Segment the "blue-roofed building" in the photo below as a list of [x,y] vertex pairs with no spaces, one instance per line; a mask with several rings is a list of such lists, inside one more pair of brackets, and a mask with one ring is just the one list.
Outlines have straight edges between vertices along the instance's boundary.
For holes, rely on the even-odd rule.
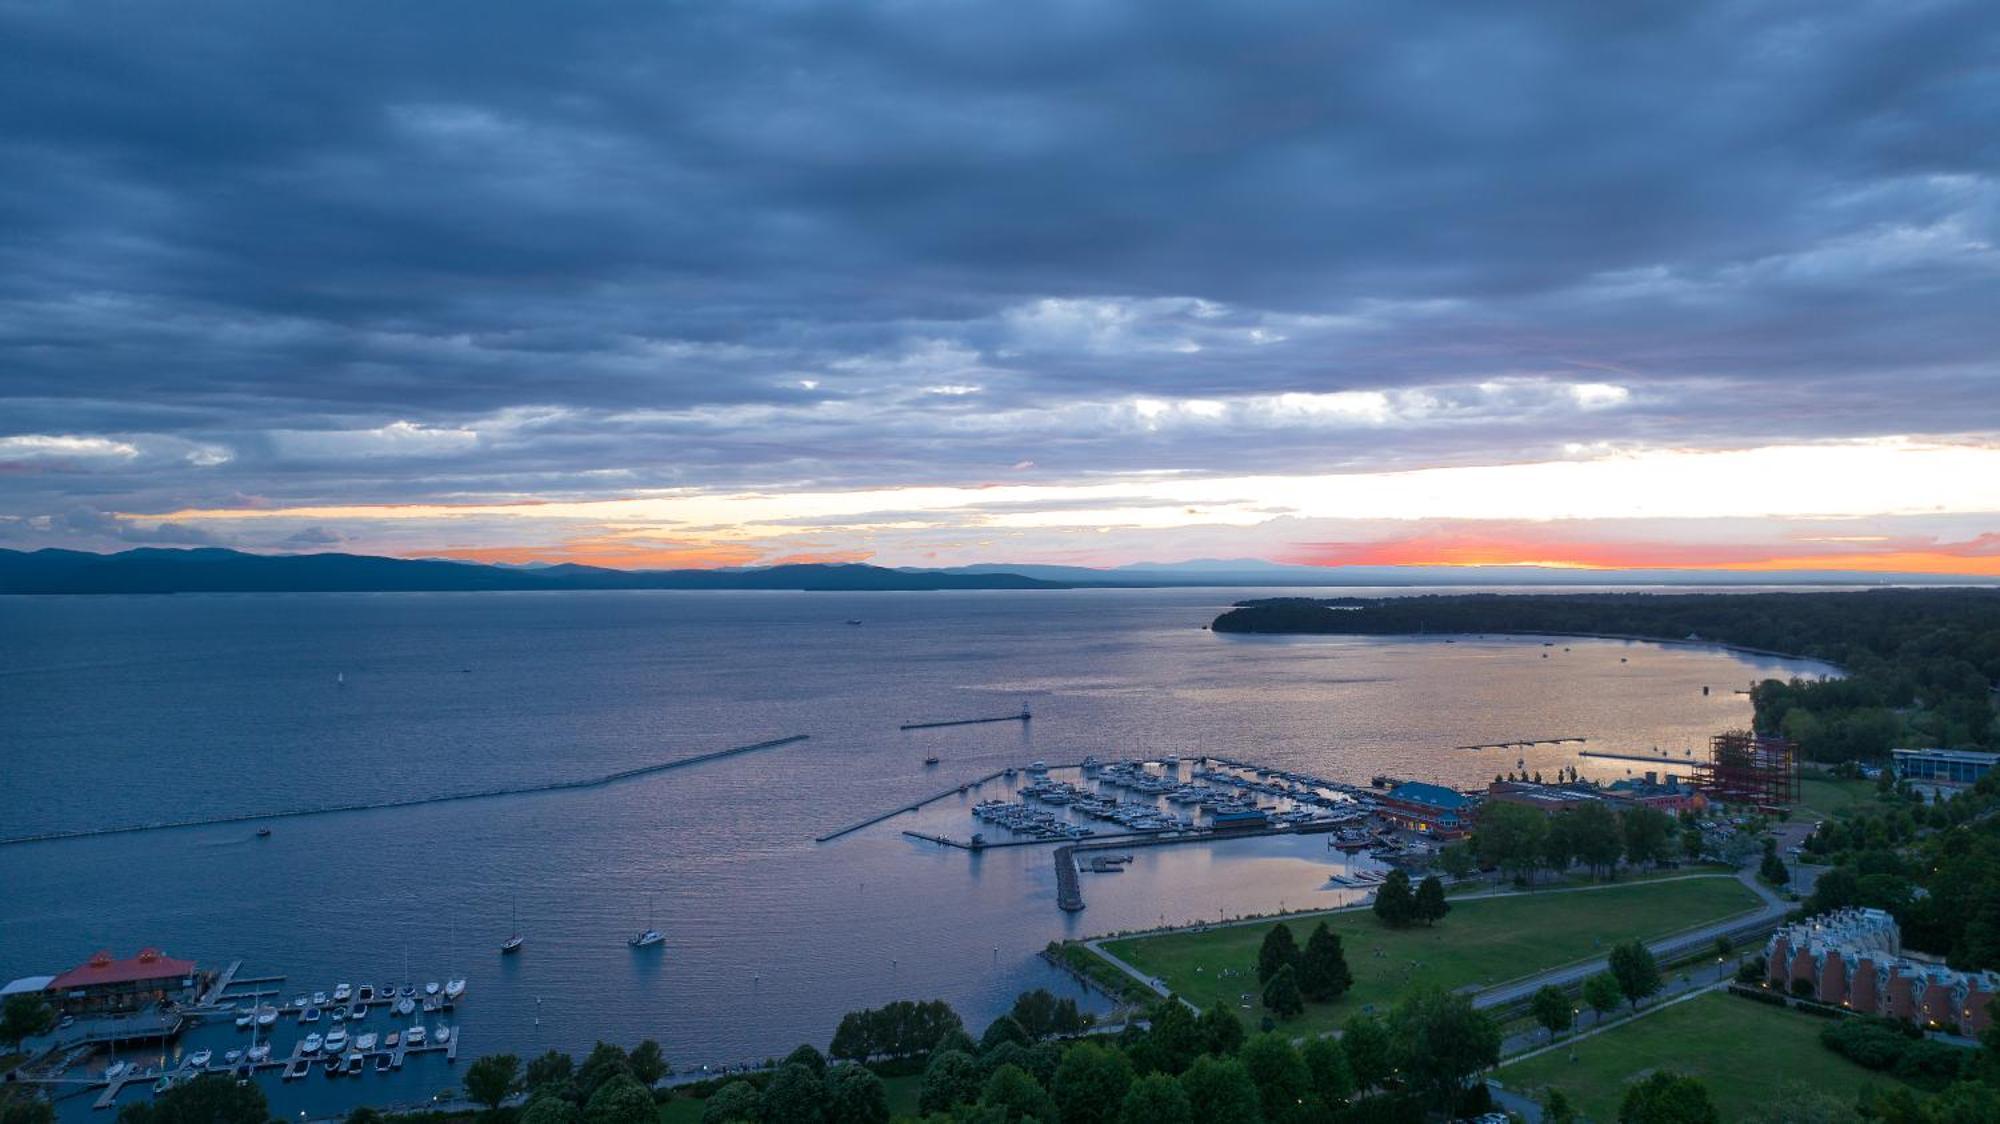
[[1399,827],[1439,837],[1456,837],[1470,831],[1476,802],[1473,797],[1443,786],[1421,782],[1404,782],[1377,798],[1382,813]]

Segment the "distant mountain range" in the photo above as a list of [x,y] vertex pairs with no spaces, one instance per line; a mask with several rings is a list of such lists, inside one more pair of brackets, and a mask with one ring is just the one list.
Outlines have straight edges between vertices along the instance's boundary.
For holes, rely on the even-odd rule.
[[1993,584],[1990,579],[1918,575],[1817,572],[1752,573],[1675,570],[1590,571],[1534,567],[1316,567],[1284,565],[1246,559],[1137,564],[1109,569],[1044,565],[975,565],[943,569],[891,568],[859,564],[806,564],[734,569],[628,571],[571,564],[499,565],[344,554],[262,555],[217,548],[181,549],[145,548],[110,554],[51,549],[26,552],[0,549],[0,594],[118,594],[200,592],[329,592],[636,589],[717,590],[892,591],[1106,587],[1304,587],[1498,585],[1567,587],[1597,585],[1742,585]]

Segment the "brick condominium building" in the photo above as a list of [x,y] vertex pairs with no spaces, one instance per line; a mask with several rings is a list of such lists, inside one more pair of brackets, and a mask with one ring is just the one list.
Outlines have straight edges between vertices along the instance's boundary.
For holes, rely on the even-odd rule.
[[1992,1022],[1991,1001],[2000,988],[2000,977],[1989,971],[1964,972],[1902,955],[1899,928],[1892,915],[1880,910],[1847,908],[1820,915],[1780,928],[1766,944],[1766,972],[1768,985],[1793,992],[1795,981],[1805,981],[1813,998],[1863,1013],[1900,1019],[1930,1027],[1959,1027],[1965,1034],[1978,1034]]

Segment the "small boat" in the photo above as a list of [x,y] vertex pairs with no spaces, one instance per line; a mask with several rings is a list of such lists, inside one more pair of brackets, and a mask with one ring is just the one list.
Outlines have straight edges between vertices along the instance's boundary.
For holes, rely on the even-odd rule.
[[665,935],[658,930],[649,928],[630,938],[628,942],[631,946],[636,948],[653,946],[663,943]]
[[268,1043],[261,1043],[251,1046],[245,1056],[248,1063],[262,1063],[270,1058],[271,1048]]
[[347,1016],[347,1009],[344,1007],[337,1007],[330,1010],[328,1017],[331,1021],[338,1022],[344,1022]]
[[364,983],[356,988],[355,998],[360,1001],[365,1002],[374,999],[374,990],[372,985]]
[[354,1045],[356,1049],[365,1053],[375,1050],[378,1038],[374,1032],[360,1034],[355,1038]]
[[294,998],[291,1002],[291,1006],[303,1009],[310,1005],[308,997],[302,995]]
[[348,1072],[357,1075],[365,1072],[366,1062],[365,1056],[357,1050],[349,1052],[345,1058]]
[[325,1075],[329,1078],[339,1077],[344,1071],[346,1064],[344,1060],[338,1057],[330,1056],[325,1059]]
[[312,994],[311,999],[312,1004],[316,1006],[325,1006],[328,1002],[328,997],[326,993],[322,991],[317,991]]
[[401,1039],[400,1031],[393,1031],[388,1032],[384,1039],[384,1047],[393,1051],[400,1043]]
[[357,1003],[349,1009],[348,1021],[357,1021],[363,1019],[367,1013],[368,1007],[364,1004]]
[[426,1034],[426,1028],[421,1024],[411,1026],[406,1037],[408,1047],[415,1048],[425,1046]]
[[395,985],[391,984],[385,984],[380,987],[377,993],[379,997],[386,999],[393,999],[397,992]]
[[212,1051],[208,1049],[202,1049],[191,1054],[186,1061],[189,1066],[200,1069],[206,1068],[212,1059],[213,1055]]
[[449,999],[455,1000],[463,995],[466,989],[466,981],[462,979],[455,979],[450,981],[445,985],[444,994]]
[[848,618],[846,621],[847,624],[853,626],[857,626],[863,623],[861,619],[857,618]]
[[441,996],[432,995],[424,998],[420,1005],[422,1010],[427,1013],[433,1013],[443,1010],[444,1002]]
[[107,1081],[115,1079],[122,1075],[129,1069],[133,1068],[130,1063],[122,1062],[115,1062],[105,1068],[103,1076]]
[[450,1026],[438,1026],[433,1037],[436,1044],[443,1045],[449,1043],[451,1032]]
[[424,986],[424,993],[428,996],[433,996],[438,994],[441,989],[441,984],[434,982],[427,982]]
[[259,1010],[256,1017],[256,1024],[261,1027],[268,1027],[274,1025],[278,1014],[275,1008],[266,1007]]
[[406,997],[413,997],[416,993],[416,986],[412,983],[406,982],[401,986],[399,994]]
[[415,1011],[416,1007],[414,999],[405,997],[398,1000],[394,1008],[396,1015],[407,1017]]
[[234,1067],[242,1061],[244,1055],[244,1051],[237,1049],[233,1049],[226,1052],[223,1057],[223,1064],[227,1067]]
[[929,755],[924,760],[925,766],[934,766],[938,765],[940,760],[938,756],[934,755]]
[[517,933],[504,940],[500,946],[499,951],[503,954],[510,954],[518,952],[524,943],[524,937]]
[[237,1016],[234,1021],[237,1029],[247,1029],[253,1024],[255,1017],[253,1013],[246,1012]]
[[344,982],[336,985],[332,998],[336,1003],[346,1003],[351,997],[353,992],[350,984]]
[[392,1062],[391,1055],[384,1053],[377,1055],[374,1068],[377,1073],[386,1073],[391,1071],[392,1067]]
[[322,1017],[322,1012],[318,1007],[306,1006],[299,1016],[301,1023],[311,1023],[320,1021]]
[[336,1028],[326,1035],[323,1042],[324,1049],[330,1054],[336,1054],[348,1045],[348,1033],[342,1028]]
[[154,1087],[155,1093],[164,1093],[170,1091],[177,1083],[175,1077],[171,1075],[161,1076],[155,1083]]
[[259,838],[269,838],[272,834],[272,829],[268,827],[260,827],[255,834]]
[[317,1033],[309,1033],[303,1041],[301,1047],[301,1052],[305,1054],[313,1054],[318,1053],[322,1046],[323,1042],[322,1036]]

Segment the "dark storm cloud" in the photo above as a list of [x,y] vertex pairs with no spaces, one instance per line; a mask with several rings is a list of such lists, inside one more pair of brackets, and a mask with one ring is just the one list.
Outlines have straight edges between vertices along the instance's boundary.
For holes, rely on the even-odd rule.
[[[200,4],[0,4],[0,437],[88,435],[135,451],[82,459],[0,444],[0,508],[28,518],[72,509],[174,510],[244,492],[321,503],[518,494],[582,496],[650,486],[857,484],[998,479],[1022,462],[1069,477],[1137,468],[1230,472],[1491,461],[1597,442],[1731,445],[1825,437],[1993,431],[1999,296],[1999,8],[1899,0],[1875,4],[1549,3],[1460,8],[1310,4]],[[1387,414],[1285,406],[1280,395],[1388,394]],[[1221,404],[1149,416],[1138,399]],[[1572,383],[1619,387],[1622,398],[1564,397]]]

